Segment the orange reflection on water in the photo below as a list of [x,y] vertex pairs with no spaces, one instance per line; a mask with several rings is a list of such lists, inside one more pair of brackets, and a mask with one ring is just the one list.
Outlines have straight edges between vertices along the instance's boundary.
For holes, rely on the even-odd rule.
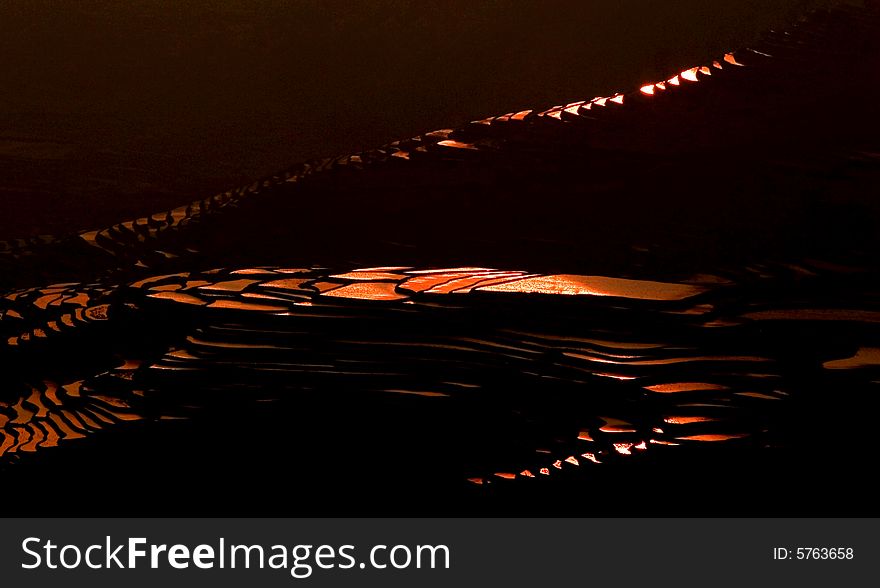
[[653,89],[655,88],[654,84],[647,84],[649,85],[641,86],[640,91],[644,94],[649,95],[653,95],[655,90]]
[[44,309],[51,303],[61,299],[63,295],[59,294],[47,294],[36,299],[33,304],[39,308]]
[[737,62],[733,54],[734,53],[729,53],[724,56],[724,61],[730,64],[738,66],[742,66],[744,65],[738,62]]
[[445,140],[437,143],[439,145],[452,148],[460,149],[473,150],[477,150],[477,147],[475,145],[452,140]]
[[631,449],[634,445],[631,443],[613,443],[614,450],[623,455],[632,455]]
[[672,416],[664,418],[664,422],[671,424],[687,424],[703,422],[710,422],[718,420],[712,417],[696,416]]
[[56,413],[50,413],[49,418],[55,425],[55,426],[63,435],[62,439],[65,440],[80,439],[85,437],[84,435],[76,431],[72,428]]
[[636,379],[636,376],[627,376],[602,372],[596,372],[592,374],[599,377],[609,378],[623,381],[632,380]]
[[426,397],[449,397],[449,394],[444,393],[440,392],[426,391],[419,391],[399,389],[389,389],[385,392],[407,395],[412,395]]
[[187,280],[184,286],[184,289],[189,289],[203,286],[211,284],[212,282],[204,280]]
[[708,434],[677,437],[677,439],[681,440],[696,441],[711,442],[724,441],[733,439],[742,438],[748,436],[744,432],[739,434]]
[[341,274],[336,274],[329,277],[336,279],[351,280],[396,280],[406,277],[402,274],[382,271],[363,271],[360,270]]
[[259,275],[275,273],[271,270],[264,269],[258,268],[245,268],[232,271],[231,274],[240,275]]
[[622,362],[607,358],[602,358],[579,353],[569,352],[563,352],[563,356],[595,362],[610,364],[636,366],[663,365],[668,365],[693,362],[720,362],[724,361],[761,362],[771,361],[769,359],[755,356],[705,356],[679,357],[631,361]]
[[631,423],[618,419],[607,417],[602,417],[605,423],[599,430],[608,433],[628,433],[635,432],[636,430]]
[[355,299],[385,301],[398,300],[407,298],[408,297],[397,292],[395,283],[391,282],[365,282],[346,285],[323,293],[324,296]]
[[43,403],[41,399],[41,394],[39,390],[33,389],[30,396],[28,397],[27,402],[33,406],[37,408],[36,417],[41,418],[45,417],[48,412],[48,410]]
[[456,272],[487,272],[496,271],[490,268],[481,267],[463,266],[465,267],[446,268],[438,269],[416,270],[408,272],[410,274],[417,275],[421,275]]
[[264,282],[260,287],[267,288],[277,288],[287,290],[297,290],[301,289],[302,285],[309,280],[303,279],[295,279],[291,278],[289,279],[283,279]]
[[634,299],[664,301],[681,300],[703,292],[703,288],[694,285],[637,280],[599,276],[586,276],[567,274],[559,274],[521,279],[491,286],[476,288],[483,291],[533,293],[572,295],[609,296]]
[[264,300],[268,300],[278,302],[282,302],[286,303],[288,301],[283,298],[277,296],[273,296],[265,294],[248,292],[242,294],[242,297],[249,298]]
[[24,424],[29,422],[34,413],[23,406],[24,399],[22,397],[12,408],[16,413],[16,417],[10,423],[17,424]]
[[412,269],[411,267],[407,266],[376,266],[378,267],[360,268],[353,270],[355,273],[368,272],[391,272],[404,271]]
[[870,347],[861,347],[852,357],[823,362],[823,367],[830,370],[841,369],[850,369],[874,366],[880,366],[880,348]]
[[325,293],[334,289],[338,288],[343,285],[337,282],[332,282],[318,281],[316,282],[310,282],[309,285],[311,287],[322,293]]
[[41,444],[41,447],[56,447],[61,439],[60,435],[55,431],[55,429],[46,425],[42,425],[47,432],[47,436],[43,444]]
[[696,75],[699,68],[696,67],[685,70],[680,73],[681,78],[690,81],[694,82],[698,81],[697,75]]
[[780,400],[779,397],[761,393],[755,392],[739,392],[735,395],[739,396],[755,398],[766,400]]
[[203,305],[207,304],[207,301],[201,299],[190,295],[177,292],[158,292],[147,295],[152,298],[173,300],[175,302],[193,305]]
[[453,292],[468,293],[474,287],[493,285],[497,283],[535,275],[517,271],[508,272],[488,270],[480,270],[472,271],[453,271],[424,274],[411,277],[400,284],[400,288],[407,291],[440,294],[445,294]]
[[644,387],[648,390],[661,393],[668,393],[687,392],[713,390],[721,390],[728,389],[724,386],[710,383],[688,382],[680,382],[676,383],[661,384]]
[[200,286],[201,289],[208,290],[239,292],[251,285],[259,282],[259,280],[247,279],[242,279],[238,280],[235,280],[213,283],[206,285]]
[[79,397],[81,396],[81,392],[83,381],[77,381],[69,384],[62,385],[62,389],[70,396]]

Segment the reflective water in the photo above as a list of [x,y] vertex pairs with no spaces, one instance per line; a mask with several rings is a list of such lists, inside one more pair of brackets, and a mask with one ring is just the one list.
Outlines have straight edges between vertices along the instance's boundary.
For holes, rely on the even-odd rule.
[[[60,300],[58,314],[87,302],[73,328],[83,337],[103,326],[126,337],[113,352],[119,361],[75,381],[46,380],[37,385],[6,382],[22,391],[0,404],[0,460],[50,449],[135,421],[197,418],[234,398],[244,415],[256,401],[293,401],[291,394],[366,395],[377,411],[393,397],[421,399],[406,410],[415,422],[432,413],[436,402],[455,402],[455,410],[475,411],[496,435],[518,435],[521,440],[491,450],[473,446],[474,456],[462,476],[481,485],[491,478],[507,481],[551,476],[587,461],[600,464],[669,446],[684,451],[694,443],[736,443],[755,448],[803,443],[791,433],[790,419],[800,418],[804,399],[842,385],[874,386],[880,378],[875,314],[880,314],[880,290],[860,288],[828,301],[848,308],[789,309],[788,289],[820,293],[829,284],[840,285],[848,276],[819,263],[799,272],[767,269],[757,282],[699,277],[700,284],[565,274],[541,274],[485,268],[362,270],[283,269],[300,277],[287,279],[278,268],[246,269],[247,279],[229,279],[244,272],[236,269],[170,274],[137,281],[100,313],[90,312],[89,293],[100,299],[101,294],[71,284],[8,294],[21,314],[34,307],[45,313],[47,290]],[[23,346],[34,340],[21,334],[9,339]]]
[[664,80],[590,99],[563,96],[557,106],[518,111],[395,142],[354,155],[310,161],[258,182],[159,213],[78,234],[0,244],[0,358],[0,471],[3,481],[52,492],[56,478],[118,481],[135,501],[161,495],[163,484],[190,491],[197,501],[228,487],[255,503],[274,491],[333,505],[371,489],[389,505],[472,498],[475,505],[556,506],[592,513],[656,503],[774,506],[764,481],[833,494],[836,504],[871,505],[863,479],[873,458],[880,377],[880,269],[876,189],[880,174],[877,78],[880,14],[856,11],[811,21],[758,47],[645,77]]

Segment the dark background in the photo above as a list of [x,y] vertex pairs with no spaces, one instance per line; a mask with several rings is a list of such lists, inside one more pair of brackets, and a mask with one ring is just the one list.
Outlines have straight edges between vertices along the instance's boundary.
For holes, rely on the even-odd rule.
[[283,1],[277,0],[101,1],[8,0],[0,8],[0,239],[92,228],[170,207],[251,181],[305,159],[352,152],[423,132],[514,110],[553,105],[636,87],[750,42],[761,31],[786,22],[811,3],[803,0],[625,0],[580,2],[547,0],[529,2],[457,0]]

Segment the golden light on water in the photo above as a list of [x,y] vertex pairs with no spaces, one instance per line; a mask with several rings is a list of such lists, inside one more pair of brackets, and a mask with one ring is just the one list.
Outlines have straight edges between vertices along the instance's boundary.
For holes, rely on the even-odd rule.
[[652,392],[664,393],[692,392],[696,391],[723,390],[727,388],[723,385],[701,382],[675,382],[677,383],[659,384],[644,387]]
[[664,418],[664,422],[671,424],[678,424],[678,425],[695,423],[716,421],[717,419],[711,417],[699,416],[673,416]]
[[623,455],[630,455],[632,454],[631,450],[634,444],[632,443],[614,443],[613,446],[615,451]]
[[746,437],[748,435],[743,433],[739,433],[737,434],[707,434],[678,437],[676,438],[680,440],[692,441],[715,442],[730,440]]
[[322,294],[331,297],[348,298],[366,300],[398,300],[408,298],[403,294],[396,292],[395,282],[363,282],[346,285],[336,288]]
[[880,348],[872,347],[862,347],[851,357],[823,362],[823,367],[830,370],[853,369],[874,366],[880,366]]
[[742,66],[745,65],[738,62],[737,62],[733,54],[734,53],[729,53],[724,56],[724,61],[730,64],[738,66]]
[[482,291],[533,293],[561,295],[579,295],[612,296],[637,299],[662,301],[681,300],[703,292],[704,288],[688,284],[670,283],[597,276],[585,276],[566,274],[559,274],[516,280],[490,286],[478,287]]
[[695,67],[684,71],[680,74],[681,78],[690,81],[694,82],[698,81],[697,74],[699,68]]

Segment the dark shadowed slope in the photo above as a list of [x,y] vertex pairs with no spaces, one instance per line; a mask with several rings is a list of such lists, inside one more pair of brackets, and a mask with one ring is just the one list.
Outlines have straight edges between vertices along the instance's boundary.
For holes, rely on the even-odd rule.
[[0,94],[0,240],[94,228],[149,214],[246,183],[308,158],[351,153],[402,137],[525,106],[536,106],[639,85],[642,80],[750,42],[763,30],[786,22],[806,0],[670,0],[661,4],[647,0],[522,2],[517,0],[372,0],[356,2],[349,0],[223,0],[133,0],[128,2],[32,0],[0,3],[0,76],[7,91]]
[[552,264],[571,271],[609,266],[615,273],[626,272],[644,248],[662,251],[663,264],[697,266],[757,256],[818,253],[864,246],[872,238],[877,211],[873,190],[876,168],[877,121],[872,109],[878,98],[876,17],[873,10],[840,9],[832,15],[818,12],[808,23],[771,35],[760,45],[684,71],[643,90],[478,121],[457,130],[442,130],[354,155],[309,162],[247,187],[99,231],[88,231],[55,245],[13,245],[3,258],[8,265],[7,282],[26,272],[13,259],[45,273],[47,280],[64,279],[66,270],[77,278],[139,263],[159,270],[179,264],[191,270],[194,250],[206,260],[199,267],[252,258],[264,263],[345,265],[477,263],[498,266]]

